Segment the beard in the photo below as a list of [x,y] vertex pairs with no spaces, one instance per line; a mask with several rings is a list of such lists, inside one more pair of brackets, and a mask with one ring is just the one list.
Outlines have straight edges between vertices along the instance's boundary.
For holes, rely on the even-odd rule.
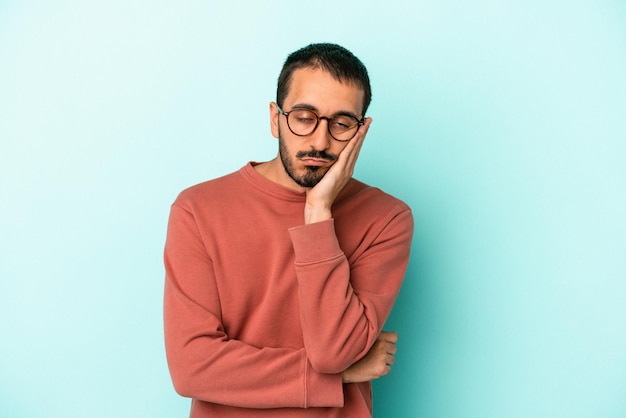
[[[279,130],[279,153],[281,161],[285,170],[291,179],[297,184],[302,187],[311,188],[318,184],[330,167],[308,166],[305,167],[305,172],[301,175],[297,174],[292,160],[289,158],[289,154],[285,144],[285,141]],[[310,150],[312,151],[301,151],[295,154],[295,158],[311,157],[318,159],[324,159],[330,161],[337,161],[337,155],[327,153],[324,151]]]

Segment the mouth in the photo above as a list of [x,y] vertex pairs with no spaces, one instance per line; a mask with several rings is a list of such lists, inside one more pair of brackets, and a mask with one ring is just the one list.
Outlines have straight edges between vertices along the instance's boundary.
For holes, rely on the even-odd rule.
[[310,157],[304,157],[306,158],[301,158],[300,161],[306,166],[322,166],[326,165],[332,161],[325,159],[312,158]]

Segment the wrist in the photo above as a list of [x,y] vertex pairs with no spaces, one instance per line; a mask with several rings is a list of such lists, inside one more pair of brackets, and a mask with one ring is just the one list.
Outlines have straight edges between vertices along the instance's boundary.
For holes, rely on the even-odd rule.
[[350,377],[349,373],[349,369],[348,369],[343,372],[342,373],[342,383],[353,383],[351,378]]
[[332,219],[332,213],[330,209],[331,208],[319,207],[307,204],[305,205],[304,216],[305,224],[309,224],[314,223]]

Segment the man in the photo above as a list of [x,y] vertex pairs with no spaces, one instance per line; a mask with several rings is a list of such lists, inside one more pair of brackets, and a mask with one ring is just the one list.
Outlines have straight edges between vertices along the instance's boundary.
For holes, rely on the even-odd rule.
[[288,56],[279,78],[276,103],[270,103],[271,132],[279,141],[278,157],[265,163],[249,163],[237,172],[184,190],[172,205],[165,251],[166,278],[164,308],[166,350],[173,383],[179,394],[192,398],[191,417],[370,417],[372,413],[371,380],[389,373],[394,361],[396,334],[381,331],[398,293],[408,262],[413,227],[411,211],[405,203],[352,178],[355,163],[372,119],[364,117],[371,98],[369,79],[364,65],[346,49],[334,44],[312,44]]

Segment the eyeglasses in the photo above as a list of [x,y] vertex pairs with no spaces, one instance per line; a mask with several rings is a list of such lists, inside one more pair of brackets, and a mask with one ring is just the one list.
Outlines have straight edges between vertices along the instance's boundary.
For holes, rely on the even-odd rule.
[[315,112],[309,109],[295,108],[288,112],[285,112],[277,105],[278,112],[287,118],[287,124],[291,132],[298,136],[308,136],[314,132],[322,119],[326,120],[328,124],[328,131],[333,138],[338,141],[345,142],[349,141],[354,138],[359,128],[365,123],[364,119],[358,120],[355,116],[341,114],[330,117],[320,116]]

